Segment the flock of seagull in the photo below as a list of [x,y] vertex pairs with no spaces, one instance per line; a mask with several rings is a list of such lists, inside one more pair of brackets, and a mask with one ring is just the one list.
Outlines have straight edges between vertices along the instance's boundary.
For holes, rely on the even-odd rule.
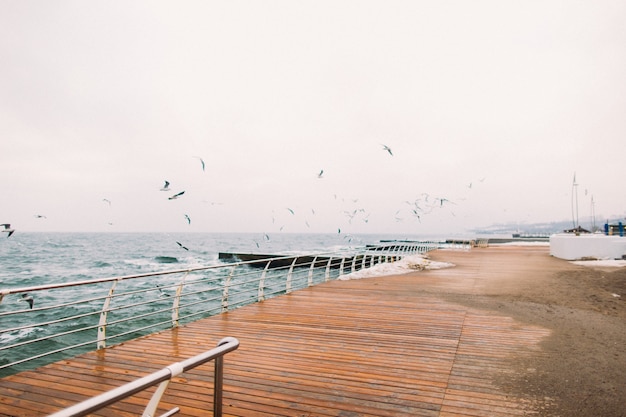
[[[421,196],[412,202],[406,202],[410,207],[410,214],[421,222],[421,217],[430,213],[436,208],[441,208],[446,204],[456,204],[445,198],[432,198],[424,192]],[[362,216],[361,219],[367,224],[369,215],[364,209],[355,209],[351,210],[344,210],[343,213],[347,218],[350,224],[358,216]],[[15,231],[9,223],[0,224],[1,232],[6,233],[9,238]],[[167,200],[175,200],[181,198],[185,193],[184,189],[169,196]],[[380,143],[382,150],[392,157],[395,155],[392,150],[388,145]],[[165,180],[163,185],[159,191],[168,192],[172,191],[169,180]],[[193,156],[200,161],[202,171],[205,172],[206,168],[206,164],[203,158],[198,156]],[[405,220],[401,215],[402,209],[396,212],[395,220],[399,222]],[[317,179],[323,179],[325,172],[322,168],[317,175]],[[190,226],[192,218],[187,214],[182,215]],[[103,197],[102,201],[110,206],[112,202],[108,199]],[[294,209],[288,207],[287,210],[291,215],[295,215]],[[269,242],[269,236],[264,233],[264,240]],[[177,242],[182,249],[189,250],[185,246]],[[47,218],[43,215],[35,215],[36,218]],[[274,216],[272,216],[272,223],[276,222]],[[341,233],[341,228],[337,228],[338,233]],[[308,221],[304,223],[309,227]],[[472,188],[472,182],[468,187]],[[114,224],[109,221],[109,225]],[[282,231],[283,226],[279,229]],[[484,178],[479,181],[484,181]],[[314,210],[311,211],[315,214]]]
[[[432,199],[428,193],[422,193],[418,198],[413,201],[404,201],[410,207],[409,211],[411,215],[421,222],[421,217],[430,213],[437,208],[442,208],[446,205],[455,203],[446,198],[437,197]],[[358,217],[367,224],[369,215],[364,208],[350,210],[344,210],[343,213],[348,219],[349,224]],[[7,238],[12,236],[15,232],[10,223],[0,224],[2,233],[7,233]],[[26,301],[31,309],[34,307],[34,300],[32,296],[28,294],[21,294],[21,301]],[[178,199],[184,195],[186,191],[182,190],[175,193],[168,197],[168,200],[174,200]],[[168,192],[172,191],[170,182],[165,180],[163,185],[159,190],[163,192]],[[394,156],[392,149],[385,144],[381,144],[382,150],[392,157]],[[395,220],[399,221],[405,220],[400,214],[403,210],[397,210]],[[203,173],[206,167],[205,161],[200,157],[194,157],[200,161]],[[190,249],[180,242],[176,241],[176,244],[183,250],[189,251]],[[321,169],[317,175],[318,180],[324,178],[324,169]],[[192,220],[188,214],[184,214],[185,219],[190,226]],[[269,242],[270,238],[268,234],[264,232],[263,237],[264,242]],[[286,209],[291,215],[295,215],[295,210],[288,207]],[[103,197],[102,201],[111,206],[111,201]],[[157,288],[161,291],[161,296],[170,296],[163,292],[161,288]],[[35,215],[36,218],[47,218],[43,215]],[[344,235],[344,239],[352,239],[350,235]],[[342,233],[340,226],[337,230],[338,235]],[[276,222],[274,216],[272,216],[272,223]],[[472,182],[467,186],[472,189]],[[259,247],[259,243],[255,241],[256,246]],[[355,203],[359,200],[351,200]],[[314,209],[311,213],[315,214]],[[484,181],[484,178],[479,181]]]

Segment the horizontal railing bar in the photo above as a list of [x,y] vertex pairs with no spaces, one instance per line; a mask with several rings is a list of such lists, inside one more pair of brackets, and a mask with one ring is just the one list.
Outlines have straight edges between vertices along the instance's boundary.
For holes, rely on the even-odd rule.
[[92,344],[95,344],[96,340],[89,340],[91,341],[86,341],[78,344],[67,347],[60,348],[52,351],[45,352],[41,354],[33,356],[4,365],[0,365],[0,369],[8,368],[8,367],[16,365],[33,360],[42,358],[48,356],[67,351],[73,349]]
[[216,307],[210,310],[196,312],[179,317],[180,320],[182,321],[188,318],[197,316],[209,313],[214,311],[218,312],[221,311],[221,306],[216,306]]
[[206,303],[208,302],[221,300],[221,294],[220,297],[211,298],[205,299],[200,299],[193,302],[188,303],[184,304],[180,304],[179,307],[181,309],[187,307],[191,307],[200,304]]
[[27,345],[48,340],[56,339],[56,338],[82,332],[88,330],[97,328],[97,324],[96,326],[92,326],[82,327],[79,329],[70,330],[62,333],[57,333],[39,338],[16,343],[12,345],[0,348],[0,351],[8,349],[13,349],[13,348]]
[[[164,313],[172,310],[172,308],[165,308],[167,309],[163,309],[157,310],[143,314],[138,315],[134,315],[129,317],[124,318],[113,321],[108,322],[107,326],[115,326],[113,325],[124,323],[128,321],[144,318],[148,317],[162,313]],[[99,326],[95,326],[93,327],[97,327]]]
[[[82,299],[66,303],[51,305],[53,306],[36,307],[32,309],[26,309],[6,312],[0,313],[0,317],[17,313],[21,312],[25,312],[32,311],[30,312],[43,311],[50,310],[62,307],[67,307],[89,303],[103,300],[107,298],[107,296],[101,296],[97,297]],[[31,293],[35,290],[30,290]]]
[[[99,315],[101,313],[92,311],[90,312],[74,316],[64,317],[64,318],[46,322],[36,323],[40,326],[44,326],[61,323],[73,320],[95,315]],[[31,325],[25,325],[18,327],[0,330],[0,333],[6,333],[25,329],[33,327]],[[23,311],[14,311],[13,314],[17,314]],[[27,312],[30,310],[26,310]]]
[[[61,323],[91,316],[96,316],[100,314],[99,310],[74,316],[65,317],[57,320],[39,323],[38,326],[43,326]],[[134,307],[153,304],[159,302],[159,300],[151,300],[133,304],[129,304],[122,306],[114,307],[107,310],[109,312],[122,311]],[[18,327],[9,329],[0,330],[0,333],[6,333],[25,329],[33,327],[28,325]],[[169,308],[167,309],[158,310],[154,313],[160,313],[173,310]],[[97,328],[98,325],[82,328],[85,329]],[[130,319],[144,317],[142,316],[134,316]],[[116,322],[109,322],[110,325]],[[47,340],[45,339],[37,339],[40,340]],[[1,351],[4,348],[0,348]]]
[[151,324],[143,327],[137,328],[135,328],[126,332],[116,334],[112,335],[107,338],[109,340],[122,337],[133,333],[137,333],[150,328],[157,327],[161,325],[168,324],[170,323],[170,320],[160,321],[162,322],[153,323]]
[[[8,346],[0,347],[0,351],[48,340],[55,339],[62,336],[65,336],[98,328],[100,324],[95,324],[93,325],[87,326],[65,332],[57,333],[39,338],[13,344]],[[170,308],[158,310],[141,315],[136,315],[115,321],[109,322],[108,325],[111,326],[140,318],[145,318],[162,313],[169,312],[174,308]],[[126,333],[109,336],[109,339],[132,333],[155,326],[148,326],[143,328],[135,329]],[[82,346],[83,344],[73,345],[63,348],[66,349],[70,349],[76,347]],[[72,319],[72,317],[58,321],[53,322],[49,322],[53,324]],[[168,320],[162,322],[156,323],[157,325],[167,323],[170,321]],[[100,312],[92,313],[89,315],[96,315]],[[92,341],[88,343],[93,343],[96,341]],[[133,305],[127,306],[132,308]]]

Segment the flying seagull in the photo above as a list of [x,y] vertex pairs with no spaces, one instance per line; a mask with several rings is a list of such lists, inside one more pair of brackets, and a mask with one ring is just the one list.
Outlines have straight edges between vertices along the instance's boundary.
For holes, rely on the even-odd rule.
[[180,192],[168,198],[170,200],[176,199],[183,195],[185,192],[186,191],[181,191],[183,192]]
[[387,151],[392,157],[393,155],[392,150],[386,145],[382,144],[383,148],[383,150]]
[[2,226],[5,228],[1,231],[7,233],[8,233],[7,238],[11,236],[15,231],[14,229],[11,229],[10,224],[1,224],[0,226]]
[[319,179],[323,178],[323,176],[324,170],[322,169],[317,176],[317,178],[321,178]]
[[189,249],[181,244],[180,242],[176,241],[177,244],[183,249],[188,251]]
[[204,172],[205,170],[205,164],[204,160],[200,157],[198,157],[196,156],[195,158],[199,159],[201,163],[202,169]]
[[157,284],[156,283],[156,288],[158,289],[160,293],[159,297],[169,297],[172,296],[168,293],[164,292],[162,288]]
[[27,301],[31,309],[32,309],[34,304],[34,300],[33,297],[26,293],[22,294],[21,293],[22,301]]
[[34,216],[37,218],[44,218],[42,219],[48,218],[44,215],[42,215],[38,214]]
[[186,214],[184,214],[184,216],[188,223],[189,225],[191,222],[191,221],[190,217]]
[[169,181],[165,180],[164,185],[160,190],[161,191],[168,191],[170,190],[169,187],[170,184]]
[[111,204],[111,201],[105,198],[103,198],[102,201],[108,203],[110,207]]

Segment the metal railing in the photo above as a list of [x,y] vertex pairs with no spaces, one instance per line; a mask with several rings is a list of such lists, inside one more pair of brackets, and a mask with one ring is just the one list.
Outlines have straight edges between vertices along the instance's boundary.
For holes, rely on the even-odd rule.
[[[152,396],[141,416],[147,417],[155,416],[160,401],[171,379],[209,361],[214,360],[213,417],[222,417],[223,367],[223,356],[227,353],[237,349],[240,341],[230,336],[221,340],[215,348],[186,360],[172,364],[158,371],[65,409],[50,415],[49,417],[76,417],[85,416],[122,400],[155,385],[160,384]],[[170,416],[180,411],[179,407],[175,407],[160,416]]]
[[[303,256],[295,255],[257,260],[117,277],[0,290],[0,377],[40,366],[95,349],[100,349],[138,337],[170,328],[299,289],[315,285],[384,262],[392,262],[408,255],[427,252],[438,247],[436,242],[404,242],[400,244],[385,245]],[[265,266],[258,269],[259,262]]]

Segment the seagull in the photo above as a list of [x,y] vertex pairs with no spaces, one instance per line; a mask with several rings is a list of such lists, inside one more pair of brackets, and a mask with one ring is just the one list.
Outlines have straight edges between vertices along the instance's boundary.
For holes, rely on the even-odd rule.
[[181,244],[180,242],[176,241],[177,244],[183,249],[187,251],[189,251],[189,249]]
[[15,231],[14,229],[11,229],[10,224],[1,224],[0,226],[4,226],[4,230],[1,231],[4,232],[8,233],[7,238],[11,236]]
[[293,215],[295,215],[295,213],[293,209],[289,208],[286,209]]
[[322,169],[317,176],[317,178],[322,179],[320,178],[324,178],[323,177],[324,170]]
[[185,192],[186,191],[181,191],[183,192],[180,192],[168,198],[170,200],[176,199],[183,195]]
[[105,198],[103,198],[102,201],[108,203],[110,207],[111,204],[111,201]]
[[156,288],[158,289],[160,293],[159,297],[170,297],[171,295],[163,291],[161,287],[157,284],[156,283]]
[[198,157],[196,156],[195,158],[199,159],[201,163],[202,169],[204,172],[205,170],[205,164],[204,160],[200,157]]
[[31,309],[33,309],[34,301],[33,297],[26,293],[22,294],[21,293],[22,301],[27,301]]
[[44,218],[42,219],[48,218],[44,215],[42,215],[38,214],[34,216],[37,218]]
[[186,214],[184,216],[188,223],[189,225],[191,222],[191,221],[190,217]]
[[387,151],[392,157],[393,155],[392,150],[386,145],[382,144],[383,148],[383,150]]
[[169,181],[165,180],[164,185],[160,190],[161,191],[168,191],[170,190],[169,187],[170,184]]

